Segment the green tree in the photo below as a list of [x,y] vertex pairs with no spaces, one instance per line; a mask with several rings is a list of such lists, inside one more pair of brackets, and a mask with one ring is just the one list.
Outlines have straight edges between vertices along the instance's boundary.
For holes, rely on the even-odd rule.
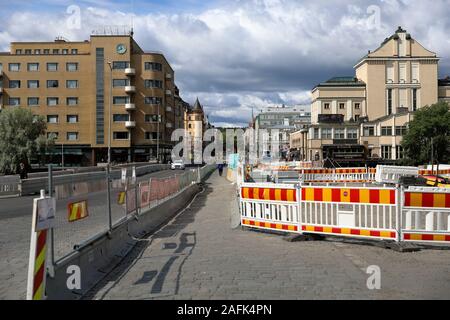
[[17,173],[20,164],[22,161],[25,165],[29,165],[32,158],[36,158],[43,149],[43,144],[48,147],[52,142],[47,140],[45,136],[46,126],[46,122],[42,116],[34,116],[30,110],[21,108],[12,108],[4,110],[0,113],[0,172],[6,174]]
[[417,165],[421,165],[429,163],[435,164],[448,163],[450,159],[450,109],[448,104],[444,102],[440,102],[420,109],[414,114],[414,118],[409,124],[409,128],[407,133],[403,139],[402,145],[404,149],[406,157],[410,164]]

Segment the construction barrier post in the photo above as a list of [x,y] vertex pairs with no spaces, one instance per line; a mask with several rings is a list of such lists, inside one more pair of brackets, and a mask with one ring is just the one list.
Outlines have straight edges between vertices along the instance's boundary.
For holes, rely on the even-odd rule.
[[47,266],[47,251],[49,234],[48,229],[52,229],[55,221],[56,202],[54,198],[45,197],[45,190],[41,190],[41,197],[33,200],[33,209],[31,235],[28,271],[26,300],[42,300],[46,299],[46,295],[45,288],[46,288]]
[[[55,256],[54,251],[54,231],[52,227],[50,230],[50,258],[51,256],[50,273],[51,277],[54,277]],[[49,192],[48,190],[49,197],[53,197],[53,169],[52,164],[48,165],[48,182]]]
[[396,208],[396,222],[397,236],[396,241],[401,243],[402,239],[402,225],[403,227],[402,218],[403,204],[404,198],[403,200],[404,190],[402,185],[400,188],[400,185],[396,185],[396,199],[397,203]]
[[301,235],[302,231],[302,216],[301,207],[302,195],[301,188],[302,190],[302,185],[301,183],[296,186],[297,198],[297,203],[298,221],[298,231]]

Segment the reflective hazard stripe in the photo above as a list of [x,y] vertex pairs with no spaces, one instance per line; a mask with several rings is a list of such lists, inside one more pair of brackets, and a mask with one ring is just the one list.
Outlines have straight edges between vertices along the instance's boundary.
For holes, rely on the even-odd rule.
[[88,210],[87,201],[80,201],[82,202],[72,203],[68,205],[69,222],[74,222],[85,218],[89,216]]
[[415,207],[438,208],[450,208],[450,193],[433,193],[411,192],[405,192],[405,207]]
[[270,201],[293,202],[297,201],[296,189],[282,189],[260,188],[254,188],[243,187],[241,190],[241,196],[243,199],[262,200]]
[[361,229],[347,228],[329,227],[325,227],[313,226],[303,225],[301,230],[308,232],[322,233],[333,234],[345,235],[362,236],[367,237],[388,238],[392,238],[392,239],[396,238],[396,232],[392,231],[380,230],[369,230]]
[[355,203],[380,204],[395,204],[395,190],[383,189],[355,189],[341,188],[302,188],[302,200],[312,202],[332,202]]
[[242,225],[246,226],[255,227],[259,227],[263,228],[279,230],[286,231],[298,231],[298,227],[294,225],[281,224],[277,223],[262,222],[258,221],[244,219],[243,221],[242,219]]
[[403,236],[404,240],[409,241],[427,241],[446,242],[450,242],[450,234],[445,235],[443,234],[427,234],[407,233],[403,233]]
[[33,300],[42,300],[44,297],[44,280],[46,270],[45,269],[45,265],[47,250],[47,229],[42,231],[38,232],[37,237],[36,249],[35,262],[34,276],[33,287]]

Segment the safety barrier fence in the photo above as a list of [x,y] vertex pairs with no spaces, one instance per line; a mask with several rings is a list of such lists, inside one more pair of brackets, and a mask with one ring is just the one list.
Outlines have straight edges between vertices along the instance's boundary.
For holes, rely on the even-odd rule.
[[253,228],[298,233],[307,233],[382,240],[405,241],[423,241],[450,244],[450,190],[435,188],[411,188],[407,189],[392,187],[378,187],[374,186],[361,188],[335,186],[325,187],[282,184],[265,184],[245,183],[240,186],[240,208],[242,225]]
[[68,183],[55,186],[56,211],[55,226],[53,230],[52,248],[51,252],[54,264],[101,236],[122,224],[134,214],[140,215],[176,196],[192,185],[199,182],[199,169],[186,170],[183,174],[174,174],[166,178],[158,178],[136,179],[128,174],[125,182],[117,172],[111,172],[108,180],[106,171],[101,177],[92,178],[87,182],[80,182],[76,180],[72,183]]

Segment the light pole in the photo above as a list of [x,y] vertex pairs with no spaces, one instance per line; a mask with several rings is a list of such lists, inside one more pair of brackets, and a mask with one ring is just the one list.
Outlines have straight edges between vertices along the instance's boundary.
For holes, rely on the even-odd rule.
[[108,122],[108,167],[111,163],[111,134],[112,136],[111,122],[112,114],[111,116],[112,109],[112,105],[113,95],[112,90],[113,92],[113,67],[112,62],[107,62],[110,68],[110,96],[109,103]]
[[160,104],[158,104],[158,110],[157,127],[157,149],[156,153],[157,163],[159,163],[159,154],[160,136]]

